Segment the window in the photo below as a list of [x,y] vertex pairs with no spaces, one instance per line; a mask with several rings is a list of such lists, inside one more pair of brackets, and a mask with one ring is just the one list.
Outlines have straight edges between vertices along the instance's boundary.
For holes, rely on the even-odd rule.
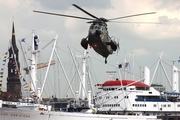
[[13,69],[11,69],[11,73],[13,73]]
[[126,98],[128,99],[128,96],[123,97]]
[[109,96],[106,96],[106,99],[109,99]]
[[118,96],[114,96],[114,99],[118,99]]
[[115,90],[115,88],[111,88],[111,90]]
[[156,107],[158,105],[154,104],[153,106]]

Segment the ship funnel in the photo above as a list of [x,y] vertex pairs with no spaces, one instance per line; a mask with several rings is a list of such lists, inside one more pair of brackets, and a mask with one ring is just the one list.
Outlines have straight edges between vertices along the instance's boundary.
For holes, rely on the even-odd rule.
[[179,92],[179,88],[178,75],[179,70],[178,69],[176,66],[172,65],[172,91],[175,92]]
[[149,68],[145,66],[144,69],[143,74],[144,80],[145,78],[144,82],[145,84],[150,85],[150,72]]

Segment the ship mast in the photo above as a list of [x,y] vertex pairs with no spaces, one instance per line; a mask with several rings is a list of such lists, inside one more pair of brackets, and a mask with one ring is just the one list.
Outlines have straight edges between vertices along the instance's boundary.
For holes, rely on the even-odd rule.
[[35,91],[37,91],[36,88],[37,90],[37,85],[36,84],[37,80],[36,75],[37,67],[36,69],[37,58],[37,54],[39,51],[38,50],[37,41],[36,41],[38,38],[38,36],[34,34],[34,30],[32,34],[32,39],[31,54],[31,66],[30,67],[32,80],[31,84],[31,88]]

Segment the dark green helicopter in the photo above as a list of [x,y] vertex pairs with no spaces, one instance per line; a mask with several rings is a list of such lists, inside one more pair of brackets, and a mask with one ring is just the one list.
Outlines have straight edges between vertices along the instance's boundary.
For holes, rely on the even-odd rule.
[[108,35],[107,26],[106,22],[109,22],[113,20],[121,19],[125,18],[138,16],[150,14],[154,14],[155,12],[146,13],[131,15],[120,17],[110,19],[100,18],[97,17],[86,11],[77,5],[75,4],[71,4],[88,15],[92,17],[93,18],[88,18],[75,16],[62,14],[50,13],[51,12],[36,11],[34,10],[33,12],[48,14],[53,15],[68,17],[80,19],[89,20],[89,22],[86,22],[91,24],[89,30],[88,36],[82,39],[81,41],[81,45],[84,49],[88,49],[88,43],[91,49],[91,46],[97,53],[104,57],[105,57],[105,63],[107,63],[107,57],[111,54],[118,49],[119,49],[119,43],[115,42],[117,41],[112,40],[110,36]]

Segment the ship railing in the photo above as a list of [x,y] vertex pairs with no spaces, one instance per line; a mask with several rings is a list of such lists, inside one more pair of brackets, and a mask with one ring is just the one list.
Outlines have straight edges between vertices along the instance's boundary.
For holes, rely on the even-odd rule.
[[35,107],[43,108],[44,110],[51,111],[51,106],[49,105],[43,105],[31,103],[24,103],[16,102],[4,101],[0,100],[0,108],[2,108],[2,105],[17,105],[15,106],[19,105],[19,107],[22,106],[28,106],[26,107],[31,106],[33,105]]
[[17,105],[19,103],[17,102],[4,101],[1,100],[1,103],[5,105]]

